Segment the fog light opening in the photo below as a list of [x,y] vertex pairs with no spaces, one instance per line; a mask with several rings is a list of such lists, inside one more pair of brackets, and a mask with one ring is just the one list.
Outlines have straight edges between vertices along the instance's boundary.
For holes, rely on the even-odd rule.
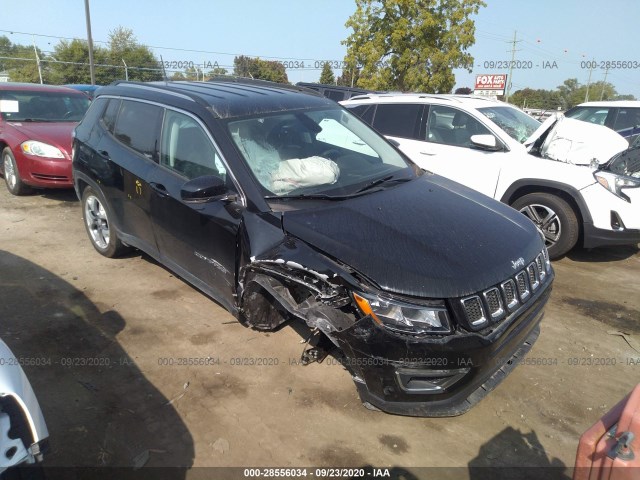
[[621,231],[625,229],[625,226],[622,220],[617,212],[613,211],[611,211],[611,225],[612,229],[617,231]]

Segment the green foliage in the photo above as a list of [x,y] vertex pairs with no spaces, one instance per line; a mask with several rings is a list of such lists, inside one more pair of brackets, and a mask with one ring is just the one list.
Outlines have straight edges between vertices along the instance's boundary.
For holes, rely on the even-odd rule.
[[566,110],[586,101],[613,100],[624,99],[635,100],[634,95],[618,95],[613,84],[603,81],[599,81],[592,83],[587,87],[587,85],[581,85],[576,78],[571,78],[564,81],[562,85],[558,86],[556,90],[533,89],[527,88],[516,91],[510,98],[510,102],[521,107],[537,108],[547,110]]
[[242,55],[234,57],[234,75],[271,81],[281,83],[289,83],[285,67],[281,62],[275,61],[268,61],[257,58],[253,58]]
[[[128,71],[129,80],[136,81],[153,81],[162,80],[163,75],[160,69],[158,60],[148,47],[139,43],[132,30],[119,26],[109,34],[109,63],[113,65],[124,66],[123,59],[129,68]],[[117,78],[124,78],[124,70],[121,70],[120,74]]]
[[[104,85],[118,79],[125,79],[125,61],[128,68],[129,80],[150,81],[162,79],[162,73],[157,60],[149,48],[138,43],[131,29],[119,27],[109,34],[109,48],[94,46],[95,84]],[[90,80],[88,43],[75,39],[71,41],[61,40],[54,48],[53,54],[48,58],[38,49],[44,82],[52,84],[65,84],[74,83],[89,84]],[[17,60],[1,60],[0,70],[7,70],[11,81],[38,83],[40,82],[34,49],[31,46],[12,44],[7,37],[0,37],[0,56],[10,56]],[[32,60],[18,60],[19,58]]]
[[394,90],[439,93],[449,93],[455,84],[454,68],[464,68],[471,72],[474,58],[466,51],[475,43],[475,24],[470,17],[486,4],[481,0],[356,0],[356,12],[346,21],[346,27],[353,30],[343,44],[347,46],[346,61],[348,65],[361,66],[360,77],[357,86],[377,90]]
[[[2,36],[0,39],[0,56],[7,57],[12,57],[18,59],[31,59],[31,61],[6,59],[0,59],[0,71],[8,71],[10,80],[17,82],[39,83],[40,81],[36,60],[36,55],[33,46],[12,44],[8,37]],[[43,74],[43,78],[46,82],[46,66],[42,64]],[[39,58],[43,58],[42,52],[36,48]]]
[[454,94],[459,95],[469,95],[473,93],[473,91],[471,88],[467,87],[460,87],[455,90]]
[[562,110],[563,101],[560,92],[549,90],[525,88],[526,89],[519,90],[510,95],[509,102],[522,108],[526,107],[530,108],[534,108],[551,111],[552,110],[557,110],[560,106]]
[[211,70],[205,74],[205,78],[209,79],[213,77],[220,76],[228,75],[228,70],[224,68],[220,67],[216,67]]
[[330,65],[327,61],[323,66],[319,80],[320,85],[321,84],[334,84],[335,82],[335,77]]
[[[49,74],[48,79],[48,83],[59,84],[90,84],[92,79],[90,78],[88,43],[80,40],[75,39],[69,42],[65,40],[60,41],[54,48],[54,52],[52,56],[56,61],[46,61]],[[109,71],[103,67],[96,67],[95,71],[96,75],[96,84],[100,85],[110,83],[112,80],[113,75],[109,75]],[[105,48],[97,47],[94,50],[94,64],[101,65],[108,63],[108,52]]]
[[360,69],[353,64],[349,65],[349,64],[342,70],[342,74],[337,78],[336,83],[338,85],[350,87],[357,86],[360,75]]

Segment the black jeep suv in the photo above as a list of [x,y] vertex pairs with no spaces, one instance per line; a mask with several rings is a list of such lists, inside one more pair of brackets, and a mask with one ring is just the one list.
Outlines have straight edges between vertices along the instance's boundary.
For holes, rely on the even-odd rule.
[[262,330],[274,329],[285,321],[302,321],[324,341],[308,351],[307,360],[321,359],[330,348],[348,367],[364,404],[401,415],[448,416],[464,413],[504,378],[535,341],[554,277],[541,235],[527,218],[509,207],[451,181],[418,168],[375,131],[333,101],[297,87],[237,79],[210,82],[115,83],[101,89],[74,135],[73,175],[88,235],[97,252],[112,258],[130,246],[144,251],[229,309],[245,325]]

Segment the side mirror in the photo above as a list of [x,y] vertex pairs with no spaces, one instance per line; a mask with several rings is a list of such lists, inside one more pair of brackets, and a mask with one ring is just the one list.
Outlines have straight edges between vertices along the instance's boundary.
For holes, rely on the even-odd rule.
[[491,151],[498,151],[502,149],[502,147],[498,145],[496,138],[492,135],[486,134],[481,135],[474,135],[470,137],[470,140],[473,145],[474,146],[481,149]]
[[400,147],[400,143],[397,140],[393,139],[387,137],[387,141],[393,145],[398,148]]
[[216,198],[221,199],[227,192],[227,188],[225,182],[221,177],[214,175],[208,175],[195,178],[186,182],[181,189],[181,197],[183,201],[196,203],[200,202],[204,202],[216,199]]

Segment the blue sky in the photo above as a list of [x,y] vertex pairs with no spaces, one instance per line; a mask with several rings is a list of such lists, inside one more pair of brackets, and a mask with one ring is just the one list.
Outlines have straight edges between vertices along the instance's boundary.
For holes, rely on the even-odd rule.
[[[304,61],[306,69],[291,69],[287,71],[290,81],[317,81],[321,70],[313,68],[324,60],[342,61],[346,49],[340,42],[349,35],[344,23],[356,8],[352,0],[297,1],[293,0],[184,0],[180,1],[90,0],[93,41],[106,41],[110,31],[120,25],[132,29],[140,42],[149,46],[166,61],[218,62],[220,66],[232,66],[234,54],[243,54],[290,61]],[[469,50],[475,58],[474,72],[456,71],[456,86],[473,87],[475,75],[483,73],[506,73],[505,68],[491,69],[488,62],[510,60],[511,41],[516,30],[519,41],[515,58],[526,68],[513,70],[513,91],[526,87],[551,89],[574,76],[582,85],[587,83],[590,71],[582,62],[593,59],[597,62],[614,61],[636,61],[636,68],[609,69],[607,80],[614,84],[619,93],[630,93],[640,99],[640,57],[635,36],[640,15],[640,3],[636,0],[610,0],[606,2],[590,0],[488,0],[476,18],[476,44]],[[84,0],[37,1],[33,0],[7,0],[3,2],[0,35],[6,35],[15,43],[30,44],[34,41],[43,51],[51,51],[60,37],[86,38]],[[592,81],[603,80],[606,72],[597,67],[592,73]]]

